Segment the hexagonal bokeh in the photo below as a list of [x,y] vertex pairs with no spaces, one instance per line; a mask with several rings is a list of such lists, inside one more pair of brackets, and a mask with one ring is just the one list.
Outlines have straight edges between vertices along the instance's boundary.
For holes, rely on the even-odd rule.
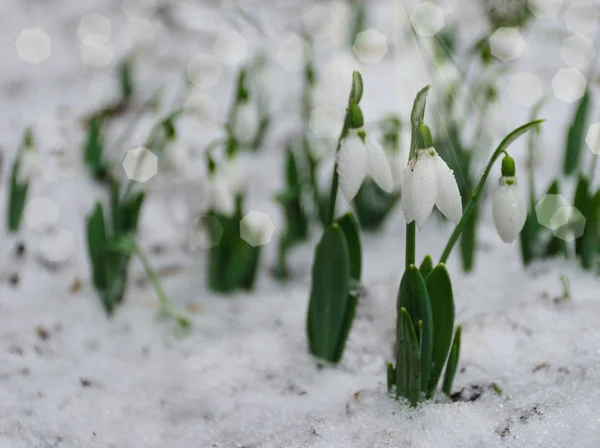
[[329,104],[324,104],[312,110],[309,122],[309,127],[316,136],[320,138],[329,138],[334,139],[338,137],[339,131],[344,120],[344,111]]
[[491,52],[493,56],[505,62],[511,61],[520,57],[524,51],[525,42],[519,31],[515,28],[507,27],[500,27],[489,38]]
[[568,30],[574,33],[585,34],[590,34],[594,33],[598,25],[599,15],[598,9],[589,1],[575,1],[570,2],[564,14],[565,25]]
[[375,64],[381,61],[388,51],[386,36],[378,31],[372,28],[361,32],[357,35],[354,43],[353,50],[360,61],[367,64]]
[[570,206],[569,202],[563,195],[557,194],[545,194],[535,206],[536,217],[539,224],[549,229],[552,229],[552,218],[561,208]]
[[124,169],[128,178],[138,182],[145,182],[147,181],[157,174],[158,160],[156,155],[151,151],[144,147],[135,148],[128,151],[122,163]]
[[575,240],[583,235],[586,223],[586,219],[577,208],[570,206],[563,206],[553,216],[550,223],[552,232],[556,237],[568,242]]
[[585,92],[587,81],[578,69],[561,69],[554,77],[552,80],[552,86],[555,97],[566,102],[571,103],[577,100],[583,96]]
[[109,67],[113,64],[115,53],[114,46],[110,42],[99,48],[87,46],[82,44],[80,47],[81,56],[84,63],[87,66],[94,69],[101,69]]
[[574,34],[564,40],[561,49],[561,57],[567,66],[579,69],[583,69],[589,66],[589,65],[593,60],[596,54],[593,41],[586,37],[579,34]]
[[193,251],[202,250],[207,250],[220,244],[224,232],[223,228],[217,217],[210,215],[200,215],[190,225],[188,229],[188,239],[189,249]]
[[589,126],[586,136],[585,141],[587,145],[591,152],[597,155],[600,155],[600,123],[594,123]]
[[78,28],[77,33],[83,44],[90,47],[98,48],[102,47],[110,41],[112,29],[110,20],[104,16],[98,13],[94,13],[85,16],[81,19]]
[[264,245],[270,242],[275,230],[275,226],[267,213],[255,211],[252,211],[245,216],[240,222],[240,235],[242,239],[252,246],[255,247]]
[[51,55],[51,38],[40,28],[23,29],[15,42],[15,47],[20,59],[26,62],[34,64],[38,64]]
[[411,12],[409,20],[416,33],[423,36],[433,36],[443,27],[445,22],[444,17],[444,10],[436,4],[430,1],[424,2],[414,6]]
[[531,72],[523,72],[515,74],[511,77],[507,87],[507,91],[513,103],[516,105],[528,108],[532,106],[542,97],[543,91],[543,84],[541,79]]
[[48,197],[36,197],[28,201],[24,211],[24,220],[27,227],[39,232],[42,232],[50,229],[58,225],[59,217],[59,207]]
[[314,39],[325,39],[331,37],[335,30],[336,21],[338,20],[333,8],[325,5],[318,5],[314,6],[304,14],[303,20],[304,30]]
[[302,38],[294,35],[284,39],[279,43],[276,56],[277,61],[281,64],[284,69],[291,72],[299,71],[303,69],[312,57],[309,44]]
[[59,226],[58,225],[42,236],[39,246],[40,253],[46,261],[53,263],[59,263],[68,260],[73,254],[75,247],[75,241],[73,235],[70,231]]
[[205,54],[198,54],[187,64],[187,72],[188,78],[197,88],[206,88],[216,86],[221,78],[223,70],[219,60],[216,56]]
[[129,21],[143,21],[148,20],[156,13],[157,9],[157,0],[123,0],[122,6],[122,10]]
[[219,58],[222,63],[229,65],[238,65],[244,62],[248,57],[248,43],[245,37],[236,31],[231,30],[229,31],[221,32],[213,44],[213,53]]
[[563,0],[528,0],[528,7],[535,16],[540,19],[552,18],[558,13],[563,4]]

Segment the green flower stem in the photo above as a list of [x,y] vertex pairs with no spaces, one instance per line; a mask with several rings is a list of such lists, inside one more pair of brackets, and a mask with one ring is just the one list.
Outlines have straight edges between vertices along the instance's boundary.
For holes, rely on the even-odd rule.
[[[333,176],[330,194],[329,207],[327,218],[327,224],[328,226],[332,224],[334,220],[338,187],[339,187],[339,177],[337,169],[337,161],[335,161],[333,169]],[[346,135],[348,131],[349,126],[348,125],[349,121],[347,112],[343,127],[339,137],[335,153],[336,158],[340,149],[342,140]]]
[[[405,265],[405,269],[408,269],[409,266],[415,264],[416,254],[416,225],[414,220],[406,225],[406,246]],[[411,133],[411,139],[409,155],[408,161],[410,162],[414,156],[416,148],[415,140],[416,138],[416,131],[415,126],[412,126]]]
[[190,326],[190,322],[188,318],[177,311],[175,305],[170,301],[160,282],[158,277],[152,268],[148,259],[138,244],[132,239],[134,252],[141,262],[151,283],[155,289],[161,309],[161,312],[171,317],[183,328],[187,328]]
[[540,124],[545,120],[535,120],[524,125],[518,128],[508,135],[500,144],[492,155],[488,164],[484,171],[480,180],[476,188],[463,212],[461,219],[455,227],[441,256],[439,263],[446,263],[447,260],[453,248],[462,232],[469,217],[475,208],[477,202],[483,190],[486,181],[494,164],[500,155],[504,154],[508,155],[506,150],[509,145],[520,136],[532,128]]

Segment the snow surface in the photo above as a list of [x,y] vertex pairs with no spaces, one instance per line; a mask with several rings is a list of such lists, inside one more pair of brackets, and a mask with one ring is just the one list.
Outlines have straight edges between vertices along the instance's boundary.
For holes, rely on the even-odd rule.
[[[457,256],[447,263],[453,278],[458,321],[463,325],[461,362],[454,387],[462,399],[454,403],[442,396],[414,411],[386,396],[385,365],[393,356],[396,293],[404,261],[404,222],[398,210],[379,235],[364,235],[364,295],[340,366],[319,368],[306,350],[305,323],[313,245],[320,231],[315,227],[311,242],[292,252],[293,281],[280,285],[267,274],[275,259],[275,239],[267,248],[255,292],[224,297],[209,293],[204,286],[205,256],[186,249],[187,214],[198,208],[197,179],[161,173],[149,183],[150,196],[142,213],[140,238],[172,299],[191,314],[194,328],[188,338],[178,339],[169,323],[154,320],[157,303],[138,263],[132,266],[132,284],[125,303],[113,319],[107,319],[90,284],[83,232],[84,217],[104,191],[76,168],[67,173],[55,169],[58,148],[75,155],[84,136],[82,118],[116,92],[112,68],[92,70],[82,64],[77,27],[82,16],[99,11],[111,20],[116,58],[127,54],[134,42],[141,43],[137,75],[144,99],[162,85],[173,104],[177,104],[185,63],[197,53],[209,53],[219,30],[239,29],[253,46],[265,41],[272,57],[281,37],[299,29],[301,16],[313,2],[238,2],[245,15],[232,2],[161,2],[160,14],[152,21],[157,37],[148,41],[146,24],[127,22],[119,1],[9,1],[0,17],[2,66],[0,75],[2,171],[3,194],[14,153],[26,125],[33,124],[46,170],[30,197],[48,196],[60,207],[59,225],[73,233],[76,250],[68,262],[54,266],[40,259],[40,233],[24,228],[18,239],[4,235],[0,244],[0,448],[67,447],[507,447],[600,447],[600,325],[600,297],[597,277],[581,270],[575,260],[550,260],[522,269],[517,245],[504,245],[493,228],[489,201],[484,208],[475,273],[462,275]],[[364,112],[368,123],[384,112],[395,111],[406,117],[416,90],[429,81],[419,52],[407,46],[399,29],[400,15],[390,13],[392,2],[378,2],[373,8],[373,23],[389,37],[391,55],[379,65],[361,67],[365,80]],[[279,229],[282,217],[271,196],[280,185],[281,146],[295,129],[300,76],[287,73],[271,59],[275,129],[261,154],[243,158],[249,189],[248,210],[268,212]],[[533,71],[544,80],[544,92],[552,94],[550,80],[563,65],[556,48],[569,35],[560,19],[536,22],[525,34],[525,53],[510,69]],[[560,168],[563,137],[573,107],[554,99],[543,111],[546,118],[537,172],[540,191]],[[52,38],[52,55],[38,66],[20,61],[13,45],[21,29],[39,26]],[[111,125],[111,143],[124,132],[127,140],[110,151],[113,159],[120,162],[125,150],[140,145],[157,116],[147,116],[131,131],[124,131],[131,116]],[[500,80],[502,107],[493,125],[502,133],[525,122],[529,111],[512,104],[506,93],[506,79]],[[438,257],[451,229],[432,220],[418,238],[418,259],[426,252]],[[219,133],[214,122],[185,119],[181,124],[182,139],[200,149]],[[215,117],[225,117],[236,69],[225,67],[220,83],[207,91],[215,105]],[[459,16],[469,35],[484,27],[476,6],[460,0],[448,21]],[[330,85],[330,102],[342,108],[350,81]],[[336,39],[319,43],[315,59],[325,62],[341,45]],[[334,64],[318,66],[350,73],[351,59],[340,55]],[[524,168],[525,140],[512,146],[518,165]],[[561,275],[570,278],[571,300],[561,300]],[[15,256],[16,241],[25,241],[25,255]],[[504,391],[501,397],[493,390],[493,382]]]

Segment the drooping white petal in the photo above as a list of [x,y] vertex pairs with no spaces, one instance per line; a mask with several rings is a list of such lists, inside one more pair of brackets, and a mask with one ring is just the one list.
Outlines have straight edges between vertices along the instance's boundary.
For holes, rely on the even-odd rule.
[[181,173],[185,172],[189,164],[190,156],[190,149],[188,145],[186,145],[180,141],[175,141],[168,145],[165,152],[165,162],[168,168],[176,172]]
[[28,149],[21,154],[18,166],[17,174],[17,178],[20,184],[24,184],[28,182],[33,178],[37,176],[41,173],[41,168],[38,154],[33,150]]
[[401,196],[401,207],[403,211],[407,225],[415,220],[415,215],[413,206],[412,201],[413,176],[413,172],[409,164],[405,169],[403,176],[403,184]]
[[344,195],[348,201],[351,201],[357,193],[366,176],[368,167],[368,157],[366,147],[361,138],[354,133],[347,135],[342,141],[339,152],[337,156],[337,170],[339,177],[340,186]]
[[211,179],[209,191],[209,199],[212,211],[225,216],[232,216],[235,212],[235,197],[229,186],[229,184],[223,176],[217,174]]
[[441,212],[450,220],[456,224],[460,221],[462,214],[462,204],[459,189],[453,171],[449,168],[444,160],[440,157],[436,155],[437,177],[438,181],[437,186],[437,196],[436,205]]
[[493,217],[496,228],[499,235],[504,242],[511,243],[514,241],[522,229],[524,225],[527,215],[525,199],[516,183],[508,185],[501,179],[500,187],[494,193],[492,201],[493,203]]
[[381,189],[388,193],[391,193],[393,188],[393,182],[391,170],[387,157],[382,147],[374,140],[367,137],[366,144],[368,159],[368,174],[377,184]]
[[406,154],[402,151],[394,151],[388,155],[389,162],[391,170],[393,185],[394,183],[394,189],[398,190],[402,187],[404,180],[404,175],[406,168],[407,158]]
[[414,211],[415,219],[418,229],[422,230],[432,211],[437,198],[437,188],[438,184],[437,173],[437,163],[434,157],[429,152],[429,150],[419,150],[418,158],[415,165],[412,175],[412,206]]
[[256,136],[259,126],[259,119],[258,112],[255,105],[252,103],[247,101],[238,105],[234,115],[232,126],[232,131],[236,139],[241,142],[247,144],[252,142]]

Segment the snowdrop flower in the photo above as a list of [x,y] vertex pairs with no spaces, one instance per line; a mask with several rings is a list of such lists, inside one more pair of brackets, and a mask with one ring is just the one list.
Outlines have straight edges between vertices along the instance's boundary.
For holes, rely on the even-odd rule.
[[34,148],[26,148],[20,156],[17,173],[17,179],[19,183],[24,184],[28,183],[31,179],[37,176],[41,173],[41,168],[38,155]]
[[184,173],[189,165],[191,153],[189,146],[178,140],[173,140],[167,146],[165,152],[165,162],[168,168],[178,173]]
[[503,159],[502,166],[502,175],[499,181],[499,188],[494,192],[492,200],[493,204],[493,219],[498,233],[502,240],[507,243],[512,243],[516,238],[522,229],[527,218],[527,212],[525,199],[521,191],[518,187],[518,182],[515,173],[514,160],[508,156]]
[[242,192],[244,187],[241,167],[235,158],[229,158],[223,161],[220,165],[214,168],[209,176],[206,188],[206,209],[225,216],[231,216],[235,214],[236,209],[235,204],[237,195]]
[[453,172],[439,156],[432,146],[432,141],[429,129],[426,125],[421,124],[417,132],[417,151],[405,171],[402,192],[401,204],[407,224],[415,221],[421,231],[433,210],[434,204],[448,219],[457,224],[462,214],[462,206],[460,194]]
[[341,188],[344,195],[348,201],[352,201],[367,176],[371,177],[379,187],[387,193],[391,193],[393,186],[392,175],[388,159],[382,147],[374,140],[367,136],[363,128],[364,121],[360,107],[354,103],[349,111],[350,115],[351,126],[347,133],[340,142],[340,148],[336,158],[336,164]]
[[234,113],[232,128],[232,132],[235,138],[240,142],[244,144],[249,144],[253,142],[258,132],[260,122],[257,107],[247,99],[239,102]]

